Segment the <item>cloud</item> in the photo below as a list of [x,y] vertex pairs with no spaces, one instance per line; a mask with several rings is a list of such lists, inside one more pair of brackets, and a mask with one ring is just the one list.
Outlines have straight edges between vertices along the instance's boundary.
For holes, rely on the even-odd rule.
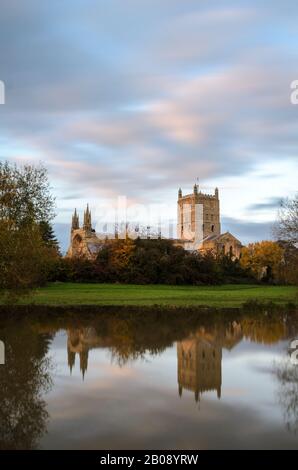
[[[108,197],[123,194],[138,200],[162,199],[179,186],[190,186],[197,175],[203,181],[213,179],[219,187],[224,176],[247,175],[262,161],[295,160],[298,150],[297,132],[298,118],[297,107],[290,105],[290,82],[296,78],[295,60],[298,43],[298,36],[294,19],[298,8],[295,2],[287,0],[282,9],[277,1],[270,3],[270,14],[264,1],[251,1],[199,2],[195,0],[154,0],[100,1],[84,0],[46,3],[30,0],[21,6],[14,0],[1,2],[0,31],[0,78],[6,83],[6,105],[1,107],[0,156],[18,161],[43,160],[49,168],[55,187],[64,187],[63,196],[71,202],[71,194],[83,194],[85,198]],[[257,198],[257,194],[252,194],[251,210],[259,210]]]
[[281,202],[281,198],[275,197],[273,197],[264,202],[257,203],[251,204],[248,208],[248,210],[257,211],[262,211],[270,209],[276,209],[279,207],[280,207]]
[[240,239],[243,244],[253,243],[259,240],[265,240],[272,239],[272,228],[275,221],[267,222],[248,222],[230,217],[223,217],[221,224],[222,232],[228,231],[230,232],[239,239]]

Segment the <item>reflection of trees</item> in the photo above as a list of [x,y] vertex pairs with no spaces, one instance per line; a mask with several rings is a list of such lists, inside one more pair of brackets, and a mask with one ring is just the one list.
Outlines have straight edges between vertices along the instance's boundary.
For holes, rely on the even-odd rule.
[[[167,341],[154,325],[155,334],[151,336],[150,328],[147,322],[147,328],[140,328],[131,321],[125,321],[125,319],[117,319],[111,322],[110,327],[111,343],[110,347],[112,358],[119,366],[123,366],[129,361],[133,361],[139,359],[144,359],[147,351],[151,356],[161,354],[168,345],[172,343],[171,341]],[[145,335],[147,336],[147,340],[145,339]]]
[[298,366],[290,363],[288,360],[280,363],[276,366],[275,373],[280,385],[280,388],[278,394],[278,398],[279,402],[282,407],[284,417],[286,424],[288,430],[296,434],[298,430]]
[[5,354],[6,364],[0,368],[0,449],[32,449],[37,447],[39,440],[46,430],[46,424],[48,416],[45,403],[42,398],[42,394],[50,388],[51,382],[48,371],[49,367],[49,360],[46,356],[51,338],[50,334],[38,334],[27,325],[22,322],[17,328],[15,324],[0,330],[1,339],[5,342],[6,349]]
[[[129,361],[144,359],[148,354],[152,356],[160,354],[175,341],[181,341],[198,330],[203,331],[211,341],[215,336],[223,348],[231,349],[241,340],[243,336],[258,343],[273,344],[289,336],[289,328],[296,316],[291,314],[291,321],[287,321],[287,317],[282,311],[270,316],[266,313],[258,312],[246,313],[238,316],[234,314],[217,317],[210,315],[199,315],[195,313],[185,315],[178,311],[169,313],[154,310],[150,312],[127,314],[114,314],[89,316],[86,320],[86,315],[76,316],[75,320],[59,317],[59,327],[67,329],[69,337],[69,364],[71,368],[75,362],[73,354],[85,352],[95,348],[108,348],[112,356],[112,360],[120,366],[124,365]],[[52,331],[55,325],[52,321],[48,331]],[[79,342],[75,344],[74,339]]]
[[269,318],[263,315],[258,318],[252,318],[248,317],[243,319],[241,323],[243,334],[246,337],[255,342],[269,345],[277,342],[283,339],[287,336],[287,326],[283,319],[277,318]]

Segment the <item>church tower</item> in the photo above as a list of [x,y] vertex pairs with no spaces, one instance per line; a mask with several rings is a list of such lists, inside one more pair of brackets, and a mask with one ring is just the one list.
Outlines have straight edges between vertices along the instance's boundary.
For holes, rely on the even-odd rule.
[[214,194],[206,194],[201,192],[198,184],[195,184],[192,193],[183,196],[181,188],[179,188],[177,205],[178,211],[177,234],[178,239],[200,244],[202,240],[211,235],[220,235],[221,231],[220,222],[220,208],[218,187],[216,188]]
[[77,213],[77,212],[76,208],[75,211],[72,217],[72,222],[71,231],[76,230],[80,228],[79,225],[79,217]]
[[91,215],[91,211],[89,210],[89,206],[87,203],[87,207],[85,212],[84,213],[84,217],[83,230],[87,232],[91,232],[92,230]]

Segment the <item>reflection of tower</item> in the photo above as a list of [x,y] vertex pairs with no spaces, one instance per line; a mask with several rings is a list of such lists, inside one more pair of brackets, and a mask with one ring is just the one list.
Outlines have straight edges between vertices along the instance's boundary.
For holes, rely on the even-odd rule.
[[95,348],[105,345],[102,339],[97,335],[96,330],[92,327],[84,327],[86,328],[69,329],[67,332],[68,337],[67,342],[68,364],[71,372],[75,364],[75,358],[76,354],[79,354],[80,362],[80,370],[84,380],[85,372],[87,371],[88,365],[89,350]]
[[68,365],[70,369],[70,373],[72,373],[72,370],[75,364],[75,352],[71,351],[69,347],[67,348],[68,354]]
[[209,391],[216,390],[219,399],[221,395],[221,369],[222,351],[220,347],[214,343],[207,340],[203,337],[195,336],[177,343],[178,369],[178,374],[179,394],[181,397],[183,388],[194,392],[196,401],[198,401],[200,397],[204,392]]
[[88,367],[88,359],[89,345],[84,342],[84,337],[88,335],[88,329],[74,329],[68,331],[67,351],[68,353],[68,363],[71,373],[73,367],[75,364],[75,357],[78,352],[80,359],[80,370],[82,373],[83,380]]
[[82,376],[84,380],[85,372],[87,371],[88,365],[88,349],[85,349],[80,352],[80,371],[82,372]]

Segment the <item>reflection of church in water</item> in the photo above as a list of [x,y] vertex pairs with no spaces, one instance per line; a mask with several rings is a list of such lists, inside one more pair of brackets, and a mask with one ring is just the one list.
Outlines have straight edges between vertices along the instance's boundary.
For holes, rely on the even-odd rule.
[[[186,339],[177,342],[177,354],[179,395],[182,395],[183,389],[194,392],[196,401],[198,401],[204,392],[215,391],[219,399],[221,395],[222,375],[221,369],[222,355],[222,348],[230,350],[242,339],[242,330],[239,323],[233,322],[224,331],[213,329],[209,331],[202,327]],[[77,354],[79,357],[79,361],[80,369],[83,379],[88,367],[88,358],[90,350],[100,348],[110,348],[113,342],[111,337],[100,337],[94,328],[88,328],[70,329],[66,332],[68,336],[67,341],[68,365],[71,373],[75,363]]]
[[195,334],[184,340],[177,343],[178,379],[179,395],[182,396],[183,389],[194,392],[195,400],[199,401],[201,396],[204,392],[215,391],[219,399],[221,396],[222,374],[221,368],[222,358],[222,348],[231,349],[240,341],[242,337],[241,327],[238,323],[233,322],[224,334],[208,333],[204,328],[200,328]]
[[107,347],[109,346],[109,342],[104,340],[98,336],[94,328],[90,327],[89,328],[71,329],[67,331],[68,338],[67,341],[68,365],[71,373],[75,365],[76,355],[78,355],[80,364],[80,370],[82,374],[83,380],[88,367],[88,362],[89,350],[96,348]]

